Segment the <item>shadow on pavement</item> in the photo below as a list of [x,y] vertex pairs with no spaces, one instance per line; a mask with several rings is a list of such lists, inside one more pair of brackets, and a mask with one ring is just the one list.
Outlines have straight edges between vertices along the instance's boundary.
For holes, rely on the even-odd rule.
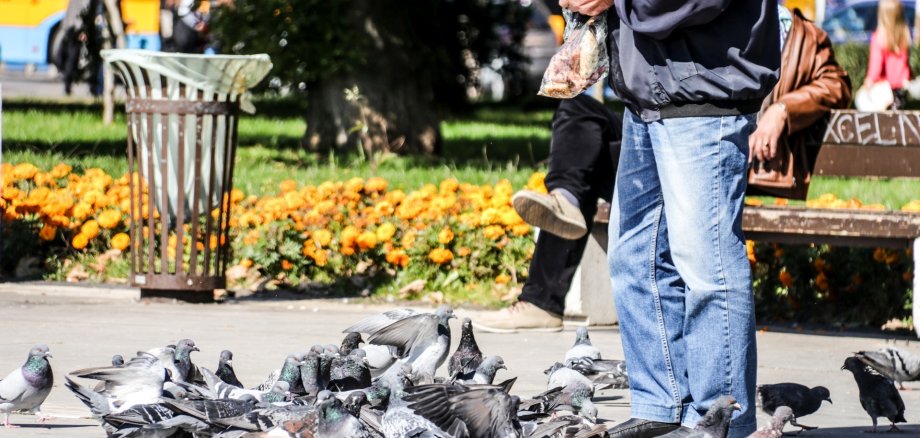
[[40,429],[60,429],[83,428],[100,427],[95,424],[70,424],[48,423],[45,424],[21,424],[17,425],[21,428]]
[[[871,424],[868,420],[866,426],[831,428],[822,427],[815,430],[800,433],[797,435],[793,432],[797,429],[791,429],[788,425],[783,436],[796,436],[805,438],[842,437],[865,436],[875,436],[871,434],[865,432],[871,430]],[[893,436],[915,437],[920,435],[920,424],[915,423],[911,424],[899,424],[898,427],[901,432],[893,432],[886,434]],[[891,425],[886,422],[879,421],[878,432],[879,435],[885,435]]]

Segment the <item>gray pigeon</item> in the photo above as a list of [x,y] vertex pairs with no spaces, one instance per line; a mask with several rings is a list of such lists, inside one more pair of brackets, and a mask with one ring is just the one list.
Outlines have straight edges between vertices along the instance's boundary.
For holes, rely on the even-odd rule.
[[5,413],[4,426],[8,428],[17,427],[11,424],[9,420],[11,410],[29,410],[37,413],[39,422],[44,422],[52,418],[41,414],[41,406],[49,394],[53,384],[53,373],[48,359],[51,355],[48,346],[43,344],[32,346],[25,364],[9,373],[0,383],[0,412]]
[[482,360],[482,361],[475,371],[473,375],[469,380],[461,381],[458,383],[469,384],[480,384],[491,385],[499,369],[507,369],[502,358],[499,356],[489,356]]
[[212,372],[206,368],[202,367],[201,372],[206,383],[206,388],[199,388],[212,399],[225,398],[235,399],[239,400],[248,395],[260,400],[265,393],[270,391],[265,391],[245,389],[230,385],[222,381]]
[[119,354],[114,354],[111,362],[113,367],[120,367],[124,366],[125,362],[123,356]]
[[462,322],[462,328],[460,340],[457,349],[448,362],[448,374],[451,380],[465,381],[472,379],[476,371],[483,359],[483,355],[478,346],[474,337],[472,322],[470,318],[464,318]]
[[594,384],[602,389],[612,388],[613,389],[629,389],[629,379],[625,361],[621,360],[613,360],[609,359],[593,360],[585,358],[569,361],[566,365],[589,378]]
[[271,403],[271,404],[287,402],[290,398],[290,385],[285,380],[278,380],[269,391],[263,394],[260,401],[264,403]]
[[560,363],[555,363],[551,368],[545,371],[548,376],[548,388],[562,388],[561,393],[555,402],[558,406],[557,409],[569,409],[588,419],[592,422],[596,422],[598,412],[592,401],[594,394],[594,385],[587,377],[576,371],[566,367]]
[[909,352],[891,347],[887,347],[874,351],[860,351],[854,354],[862,362],[871,367],[880,374],[892,380],[899,385],[900,390],[905,390],[902,382],[920,380],[920,357]]
[[734,411],[742,409],[733,396],[721,396],[707,411],[694,428],[682,427],[660,437],[665,438],[723,438],[727,437],[731,418]]
[[794,416],[791,420],[791,424],[804,430],[811,430],[817,427],[801,425],[797,423],[797,419],[812,414],[819,409],[823,401],[833,403],[828,389],[822,386],[811,388],[795,383],[777,383],[757,386],[757,390],[760,395],[762,408],[765,413],[773,415],[778,407],[787,406],[792,410]]
[[748,438],[781,438],[783,435],[783,429],[786,423],[794,419],[793,410],[786,406],[779,406],[773,413],[770,423],[762,427],[749,436]]
[[305,394],[315,396],[322,389],[319,384],[319,365],[319,354],[312,349],[304,355],[303,365],[300,367],[301,379]]
[[365,360],[365,352],[361,349],[354,349],[351,353],[344,357],[340,356],[333,359],[331,363],[329,388],[338,391],[347,391],[366,388],[371,386],[371,374]]
[[368,334],[368,342],[377,345],[386,345],[394,347],[401,361],[412,366],[412,373],[417,379],[421,376],[434,376],[436,370],[447,359],[450,343],[450,333],[449,320],[455,317],[450,306],[442,306],[433,313],[415,313],[411,310],[393,311],[365,319],[345,330],[345,332],[359,332]]
[[302,380],[300,367],[305,363],[294,354],[289,354],[286,358],[281,368],[274,371],[269,375],[265,381],[256,388],[261,391],[268,391],[279,381],[284,381],[288,383],[291,392],[300,393],[302,389]]
[[907,422],[904,417],[905,405],[893,382],[884,376],[877,374],[863,363],[859,358],[853,356],[846,359],[840,370],[846,369],[853,373],[859,390],[860,403],[872,420],[873,426],[871,432],[875,433],[877,429],[877,417],[885,417],[892,423],[890,431],[900,431],[894,424],[900,422]]
[[408,407],[423,417],[429,420],[451,436],[460,437],[484,437],[517,438],[524,436],[516,417],[520,401],[516,396],[509,395],[501,388],[494,386],[480,386],[472,387],[459,384],[431,384],[411,387],[406,389],[407,395],[404,399],[409,403]]
[[592,360],[601,360],[601,355],[600,350],[591,343],[587,327],[583,326],[579,326],[576,330],[576,339],[574,345],[565,353],[565,361],[569,361],[575,359],[579,359],[586,358]]
[[244,387],[237,377],[232,365],[233,357],[233,353],[228,350],[223,350],[220,355],[218,366],[215,372],[215,375],[227,384],[242,388]]
[[100,367],[77,370],[69,373],[77,377],[104,381],[105,389],[100,393],[105,399],[108,405],[108,410],[115,414],[135,405],[155,404],[160,402],[167,373],[167,369],[158,357],[146,352],[139,352],[137,356],[131,359],[122,367]]
[[317,438],[329,438],[348,437],[365,438],[369,436],[367,431],[359,419],[350,413],[345,407],[341,400],[331,397],[316,405],[317,414],[317,425],[313,436]]
[[195,346],[195,342],[189,339],[181,339],[177,344],[175,350],[175,366],[179,372],[179,376],[174,376],[174,381],[185,382],[192,382],[196,376],[196,371],[189,354],[194,351],[201,351]]

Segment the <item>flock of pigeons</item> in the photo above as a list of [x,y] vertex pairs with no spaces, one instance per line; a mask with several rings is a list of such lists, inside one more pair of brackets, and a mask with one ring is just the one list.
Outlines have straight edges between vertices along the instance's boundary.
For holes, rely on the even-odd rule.
[[[450,356],[450,324],[454,312],[446,305],[429,314],[402,308],[369,317],[345,329],[342,344],[316,345],[306,352],[292,355],[260,385],[247,389],[234,374],[231,351],[222,351],[215,372],[192,363],[191,353],[199,350],[191,339],[180,340],[177,344],[141,352],[126,362],[119,354],[113,357],[111,365],[77,370],[65,377],[67,387],[88,408],[110,437],[501,437],[606,437],[607,427],[597,423],[597,408],[592,402],[596,389],[628,389],[628,375],[624,361],[602,359],[599,349],[592,345],[586,327],[577,328],[575,345],[547,371],[548,390],[529,399],[511,395],[516,378],[495,382],[497,371],[506,368],[501,356],[484,356],[475,341],[471,320],[464,318],[459,346]],[[892,348],[859,353],[847,359],[843,367],[854,374],[862,405],[872,419],[875,432],[878,417],[904,423],[904,404],[893,382],[920,379],[920,357]],[[5,414],[4,425],[10,428],[10,411],[30,410],[46,421],[39,408],[54,384],[47,345],[37,345],[30,350],[27,362],[0,382],[0,412]],[[813,427],[799,425],[797,419],[816,412],[824,400],[831,402],[829,391],[823,387],[808,388],[793,382],[758,386],[763,410],[773,416],[772,421],[753,434],[753,438],[780,437],[787,422],[806,430]],[[725,438],[733,411],[741,408],[734,398],[725,396],[716,401],[694,430],[679,428],[666,437]],[[448,374],[445,378],[434,373],[446,362]],[[79,383],[75,378],[97,380],[94,386]]]

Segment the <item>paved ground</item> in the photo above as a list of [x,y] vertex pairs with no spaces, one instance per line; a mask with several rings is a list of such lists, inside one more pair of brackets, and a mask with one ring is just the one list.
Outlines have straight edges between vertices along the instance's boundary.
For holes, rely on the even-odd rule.
[[[43,296],[40,287],[19,295],[16,285],[0,284],[0,374],[20,366],[33,343],[49,343],[57,382],[43,409],[58,418],[46,426],[36,426],[32,416],[13,415],[13,422],[24,427],[14,431],[0,429],[0,437],[103,437],[103,431],[91,420],[83,418],[89,413],[63,386],[63,374],[79,368],[106,364],[114,353],[129,355],[138,350],[164,345],[185,337],[194,339],[202,352],[192,354],[195,363],[213,368],[222,349],[235,351],[234,365],[243,383],[256,384],[281,363],[288,352],[303,351],[315,343],[338,342],[342,329],[362,317],[388,309],[384,307],[319,300],[275,301],[244,300],[221,304],[190,304],[166,302],[139,302],[126,297],[119,300],[117,290],[103,299],[81,297],[79,293],[58,294],[52,285]],[[819,430],[806,433],[806,437],[862,437],[869,420],[858,404],[856,385],[849,373],[838,369],[851,351],[881,347],[887,342],[879,337],[813,333],[782,333],[763,329],[758,336],[760,383],[794,381],[810,385],[824,385],[830,389],[834,403],[802,421],[806,424],[821,426]],[[484,352],[503,355],[509,370],[500,372],[499,378],[517,375],[516,393],[526,397],[544,390],[546,382],[542,370],[562,356],[574,339],[571,327],[562,333],[517,335],[476,334]],[[628,392],[612,391],[601,394],[598,403],[601,417],[613,425],[628,418]],[[901,392],[907,406],[905,436],[920,436],[920,384],[912,382],[913,391]],[[617,329],[592,329],[592,338],[609,358],[623,357]],[[899,346],[920,354],[919,344],[900,341]],[[475,316],[475,312],[459,309],[457,314]],[[758,418],[761,424],[768,418],[761,413]]]

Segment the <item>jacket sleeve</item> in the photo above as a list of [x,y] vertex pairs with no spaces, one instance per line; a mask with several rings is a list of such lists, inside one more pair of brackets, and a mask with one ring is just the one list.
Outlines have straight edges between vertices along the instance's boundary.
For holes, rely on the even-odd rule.
[[[787,120],[787,133],[792,134],[810,126],[833,109],[843,109],[849,107],[851,100],[851,86],[849,77],[845,70],[836,63],[831,43],[826,33],[816,27],[811,23],[801,20],[804,25],[809,27],[807,36],[816,38],[813,68],[811,72],[793,72],[797,74],[809,74],[812,79],[803,85],[783,95],[778,100],[785,104],[788,115]],[[801,56],[809,56],[806,52]]]
[[715,19],[728,7],[732,0],[689,0],[685,1],[671,0],[617,0],[614,4],[623,23],[637,33],[646,35],[656,39],[663,39],[667,37],[674,31],[683,27],[705,24]]

